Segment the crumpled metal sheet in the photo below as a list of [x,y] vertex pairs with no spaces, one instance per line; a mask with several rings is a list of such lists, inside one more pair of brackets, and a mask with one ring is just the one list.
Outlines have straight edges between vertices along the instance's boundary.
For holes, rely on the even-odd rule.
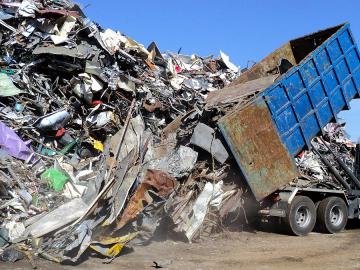
[[194,167],[197,160],[198,154],[197,152],[190,148],[182,145],[180,147],[173,151],[166,157],[159,160],[152,160],[149,165],[149,168],[168,172],[170,176],[174,177],[179,178],[183,177],[189,174],[189,173]]
[[35,55],[43,55],[45,54],[59,56],[66,56],[74,58],[85,59],[90,55],[93,53],[92,47],[88,45],[84,44],[80,44],[73,48],[69,48],[56,46],[52,46],[44,47],[40,46],[36,47],[32,53]]
[[67,203],[60,206],[53,211],[42,217],[36,222],[27,228],[24,234],[25,236],[30,235],[36,238],[40,237],[48,233],[53,232],[72,222],[81,216],[85,212],[87,208],[87,204],[84,203],[81,198],[77,198],[72,200]]
[[25,161],[30,159],[33,154],[33,151],[28,146],[12,129],[8,128],[5,124],[0,121],[0,149],[4,151],[10,155],[14,157]]
[[0,260],[4,262],[10,262],[15,263],[15,262],[23,259],[24,258],[24,254],[16,248],[14,247],[8,247],[10,248],[5,249],[0,256]]
[[138,233],[130,233],[124,236],[118,237],[116,237],[104,238],[98,241],[92,241],[90,245],[90,247],[98,253],[106,257],[113,258],[119,255],[122,250],[125,246],[128,243],[138,235]]
[[25,17],[35,17],[35,12],[38,10],[34,3],[32,1],[24,0],[21,4],[18,10],[19,15]]
[[185,194],[181,196],[175,197],[170,196],[170,199],[166,203],[166,211],[173,223],[175,232],[183,234],[186,239],[191,242],[198,233],[202,226],[206,215],[210,209],[220,210],[224,196],[223,187],[223,181],[219,181],[218,183],[207,182],[199,195],[197,197],[195,190],[191,189]]
[[99,223],[99,221],[96,222],[93,218],[82,222],[75,230],[74,235],[70,235],[76,239],[65,239],[71,243],[64,249],[59,249],[60,253],[58,259],[61,261],[65,261],[70,260],[68,261],[76,262],[80,257],[88,248],[90,246],[93,230]]
[[302,171],[304,171],[308,170],[307,174],[311,175],[311,177],[315,178],[321,181],[322,180],[324,179],[326,173],[326,169],[322,167],[324,167],[320,162],[319,157],[317,156],[312,152],[306,152],[302,154],[301,159],[300,156],[297,160],[297,164],[298,168]]
[[85,220],[75,226],[76,227],[71,226],[65,231],[63,230],[56,235],[50,237],[50,241],[43,246],[39,250],[39,254],[45,258],[55,262],[62,263],[60,262],[70,261],[74,263],[77,262],[82,255],[89,247],[92,241],[93,234],[93,230],[103,222],[105,217],[104,215],[99,215],[94,218]]
[[220,55],[222,60],[227,67],[233,71],[237,73],[238,71],[239,73],[239,68],[236,66],[231,62],[230,61],[229,56],[224,53],[221,51],[220,50]]
[[2,248],[9,243],[10,238],[9,237],[9,230],[5,228],[0,228],[0,248]]
[[100,35],[103,47],[111,54],[113,55],[114,54],[120,49],[121,43],[125,43],[126,39],[127,38],[123,36],[118,32],[116,32],[110,29],[106,29],[104,32],[100,33]]
[[165,173],[161,171],[153,170],[148,170],[145,177],[141,183],[137,188],[135,193],[131,198],[116,226],[119,229],[137,216],[144,208],[144,207],[152,202],[151,198],[147,193],[152,190],[159,196],[163,198],[170,194],[175,188],[177,183],[176,180]]
[[0,96],[6,97],[13,96],[23,93],[25,92],[15,86],[11,79],[6,74],[0,73]]
[[229,225],[235,222],[241,218],[242,218],[245,212],[243,209],[243,205],[242,192],[240,189],[235,189],[224,193],[223,196],[223,201],[221,204],[219,211],[219,216],[221,219],[224,225]]
[[5,224],[4,228],[8,230],[9,238],[9,240],[13,242],[15,240],[18,238],[20,238],[23,233],[24,233],[25,229],[25,227],[23,223],[21,222],[17,222],[14,220],[9,221],[11,222],[5,222]]
[[[111,209],[111,213],[109,217],[105,222],[106,225],[112,224],[122,211],[128,197],[131,188],[134,184],[137,179],[137,176],[139,172],[140,168],[139,166],[134,166],[125,171],[121,172],[121,173],[116,175],[117,181],[114,185],[112,192],[112,199],[109,201],[112,205]],[[138,158],[134,154],[135,150],[132,155],[132,159],[131,163],[133,163],[135,158]]]
[[[145,130],[145,125],[140,115],[139,115],[130,120],[129,127],[126,131],[123,142],[121,146],[119,155],[120,159],[124,158],[129,152],[133,150],[135,151],[135,155],[138,155],[141,142],[141,139]],[[121,135],[123,131],[122,129],[112,136],[112,137],[110,141],[110,149],[114,150],[115,149]]]
[[207,151],[218,161],[223,164],[227,159],[229,155],[223,144],[222,144],[220,140],[215,138],[215,130],[206,125],[202,123],[200,123],[195,127],[194,132],[190,140],[190,143],[198,146]]
[[189,241],[191,241],[199,229],[204,220],[205,217],[208,210],[209,205],[215,205],[216,207],[220,207],[223,192],[222,189],[223,182],[221,181],[215,184],[207,182],[203,190],[198,197],[195,202],[191,212],[192,214],[187,223],[183,228],[185,232],[185,234]]
[[[68,41],[68,36],[71,31],[75,26],[77,21],[75,17],[69,16],[67,16],[67,17],[59,19],[53,30],[54,30],[55,33],[54,34],[50,36],[54,44],[58,45],[67,41]],[[61,26],[61,27],[59,26],[60,24]]]
[[[137,238],[132,241],[132,244],[137,245],[145,245],[149,243],[155,235],[158,228],[161,226],[162,220],[165,214],[165,210],[164,207],[166,202],[168,198],[163,199],[159,197],[154,201],[143,209],[136,218],[131,224],[131,226],[135,231],[140,232]],[[155,195],[153,192],[151,195]]]
[[6,12],[2,9],[0,9],[0,19],[3,20],[8,20],[13,18],[15,17],[11,14]]

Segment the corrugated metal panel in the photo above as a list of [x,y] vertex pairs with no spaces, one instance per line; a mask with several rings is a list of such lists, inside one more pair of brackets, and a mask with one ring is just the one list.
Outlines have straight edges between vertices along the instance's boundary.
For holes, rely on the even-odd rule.
[[238,110],[222,118],[218,123],[222,133],[226,140],[245,178],[257,200],[261,200],[282,186],[287,184],[297,176],[297,169],[292,158],[287,151],[280,139],[267,106],[261,98],[257,103],[252,104],[241,110]]
[[350,31],[349,24],[346,24],[341,27],[328,39],[308,55],[298,66],[294,67],[282,76],[280,80],[262,93],[262,97],[265,99],[273,118],[281,138],[291,155],[295,155],[307,146],[309,147],[311,139],[315,136],[319,134],[324,126],[331,121],[336,119],[337,114],[342,110],[350,108],[349,103],[352,98],[359,97],[360,89],[360,54]]

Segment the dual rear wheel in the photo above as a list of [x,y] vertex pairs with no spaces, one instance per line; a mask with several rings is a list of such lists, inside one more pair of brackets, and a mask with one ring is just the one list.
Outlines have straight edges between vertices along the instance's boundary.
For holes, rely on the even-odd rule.
[[298,236],[304,236],[311,232],[315,226],[318,231],[329,233],[338,233],[344,229],[348,218],[348,210],[344,200],[338,197],[329,197],[319,202],[318,207],[316,207],[314,203],[309,197],[303,196],[296,196],[286,210],[286,216],[284,219],[285,224],[288,232]]
[[329,233],[333,233],[331,234],[337,233],[341,231],[345,228],[348,218],[348,210],[347,206],[344,201],[344,200],[338,197],[328,197],[320,202],[317,210],[318,230],[322,232]]

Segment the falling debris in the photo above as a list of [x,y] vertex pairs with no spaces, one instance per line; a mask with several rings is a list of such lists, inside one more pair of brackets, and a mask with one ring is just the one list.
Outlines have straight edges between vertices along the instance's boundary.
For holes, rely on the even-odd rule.
[[209,152],[214,158],[222,164],[226,161],[229,155],[228,154],[224,146],[219,139],[215,139],[214,136],[215,132],[212,128],[202,123],[200,123],[195,127],[194,132],[191,138],[190,143],[198,146]]
[[[154,42],[147,48],[120,32],[102,28],[86,17],[77,4],[70,1],[9,1],[1,4],[2,52],[1,56],[0,91],[0,253],[5,261],[16,261],[25,257],[14,247],[18,243],[23,242],[32,246],[31,252],[47,259],[58,262],[70,261],[76,262],[85,251],[93,250],[108,258],[118,256],[125,245],[130,245],[134,241],[150,241],[157,228],[164,222],[166,214],[164,206],[170,196],[176,198],[181,191],[183,183],[192,179],[194,170],[203,169],[198,188],[209,187],[213,174],[224,172],[228,155],[219,137],[219,132],[209,127],[202,133],[196,129],[190,144],[190,138],[205,106],[208,93],[222,89],[240,75],[239,70],[222,51],[218,58],[182,55],[170,52],[162,53]],[[209,152],[200,159],[195,144]],[[206,117],[203,122],[214,126],[213,119]],[[198,137],[205,135],[207,140],[202,144]],[[200,219],[196,224],[196,231],[202,223]]]
[[[251,135],[258,139],[256,147],[262,147],[262,153],[270,152],[276,154],[275,146],[284,146],[279,138],[267,141],[262,138],[276,129],[262,123],[264,114],[254,111],[255,119],[247,119],[247,125],[241,127],[239,119],[235,119],[238,138],[244,147],[234,154],[234,149],[218,122],[238,110],[247,112],[284,71],[283,60],[276,57],[269,70],[264,69],[268,63],[261,62],[243,74],[221,50],[218,57],[205,57],[160,51],[155,42],[146,47],[120,32],[103,28],[86,17],[78,5],[69,0],[47,1],[34,0],[10,1],[0,3],[1,53],[0,96],[0,260],[12,262],[35,255],[58,263],[79,263],[84,254],[99,254],[111,261],[120,255],[125,246],[148,244],[160,232],[168,238],[179,238],[192,242],[232,225],[242,228],[247,221],[244,194],[253,196],[244,182],[236,163],[246,162],[258,175],[263,176],[271,170],[257,168],[258,160],[239,159],[239,154],[255,152],[241,139]],[[330,154],[332,148],[349,168],[356,167],[359,175],[359,148],[355,159],[355,146],[346,137],[342,128],[335,124],[325,127],[324,141],[319,137],[313,141],[323,158],[315,152],[301,148],[302,152],[296,158],[298,170],[306,180],[338,184],[333,178],[324,158],[335,164],[335,156]],[[273,160],[263,155],[260,160],[272,168]],[[164,268],[168,263],[158,261],[151,267]],[[255,121],[262,128],[256,129],[252,125]],[[246,131],[245,137],[240,137],[240,131]],[[273,106],[283,106],[277,100]],[[290,59],[291,66],[296,64],[294,59]],[[279,187],[270,186],[272,192]],[[337,165],[337,171],[345,170]]]

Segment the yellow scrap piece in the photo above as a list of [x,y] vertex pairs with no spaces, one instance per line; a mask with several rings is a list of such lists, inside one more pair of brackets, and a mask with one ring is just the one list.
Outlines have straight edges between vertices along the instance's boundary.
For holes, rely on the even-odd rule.
[[120,243],[118,243],[108,248],[106,247],[102,247],[98,245],[94,244],[95,245],[90,245],[91,248],[97,252],[103,255],[104,256],[112,258],[117,256],[121,251],[125,245],[126,244]]
[[90,246],[92,249],[101,254],[104,256],[112,258],[115,257],[120,254],[121,251],[126,244],[133,239],[139,234],[137,233],[131,233],[129,234],[124,236],[112,238],[112,237],[101,239],[103,240],[97,241],[93,241]]
[[92,142],[94,149],[95,149],[102,152],[104,151],[104,146],[101,141],[99,141],[91,137],[90,138],[90,139]]
[[17,244],[16,246],[17,250],[23,253],[24,254],[25,254],[33,268],[34,269],[36,269],[37,268],[33,258],[33,255],[29,249],[25,244]]
[[46,259],[50,261],[52,261],[56,263],[61,263],[62,261],[62,259],[58,257],[52,255],[44,251],[40,250],[39,253],[39,255]]

